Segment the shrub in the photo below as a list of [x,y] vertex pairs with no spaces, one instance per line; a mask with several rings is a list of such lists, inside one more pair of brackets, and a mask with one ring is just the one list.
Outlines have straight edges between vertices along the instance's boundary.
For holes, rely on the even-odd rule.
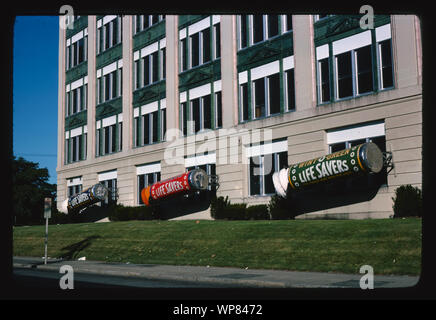
[[259,205],[254,205],[246,208],[245,213],[246,219],[249,220],[268,220],[270,217],[268,210],[268,206],[263,204]]
[[139,206],[135,207],[125,206],[118,204],[112,207],[108,208],[108,216],[111,221],[117,221],[140,220],[149,220],[154,219],[154,215],[153,208],[148,206]]
[[220,215],[222,216],[217,218],[219,219],[238,220],[245,220],[246,218],[245,219],[246,204],[244,203],[240,203],[236,204],[230,204],[224,207],[219,215]]
[[230,201],[228,200],[228,196],[225,198],[221,196],[217,198],[216,196],[214,197],[212,197],[211,202],[210,209],[211,207],[211,217],[214,219],[220,219],[220,217],[224,208],[230,205]]
[[269,212],[272,220],[294,219],[294,215],[292,214],[292,210],[288,209],[289,203],[288,199],[282,197],[278,195],[273,195],[268,205]]
[[409,185],[402,185],[396,189],[395,193],[395,197],[391,197],[394,202],[393,206],[394,214],[394,218],[406,217],[410,217],[414,216],[418,217],[422,217],[422,193],[420,189],[416,187]]

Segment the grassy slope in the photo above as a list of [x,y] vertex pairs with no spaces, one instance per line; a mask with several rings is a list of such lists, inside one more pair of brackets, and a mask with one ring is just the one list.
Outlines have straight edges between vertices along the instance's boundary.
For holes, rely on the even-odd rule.
[[[409,219],[314,221],[300,220],[278,221],[169,221],[137,221],[60,225],[49,225],[48,253],[50,257],[63,257],[73,259],[84,256],[89,260],[138,263],[223,266],[329,272],[358,273],[360,266],[367,264],[373,266],[375,274],[419,274],[421,261],[421,219]],[[45,226],[14,227],[14,256],[44,256]]]

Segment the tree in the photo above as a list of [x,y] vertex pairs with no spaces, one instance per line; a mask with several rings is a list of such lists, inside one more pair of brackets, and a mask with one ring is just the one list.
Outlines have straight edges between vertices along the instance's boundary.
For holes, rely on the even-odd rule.
[[43,222],[44,201],[44,197],[52,197],[54,200],[56,193],[56,184],[52,184],[48,183],[49,175],[47,168],[39,168],[39,164],[25,160],[20,156],[17,160],[14,155],[12,162],[12,195],[14,214],[14,225],[35,224],[39,224]]

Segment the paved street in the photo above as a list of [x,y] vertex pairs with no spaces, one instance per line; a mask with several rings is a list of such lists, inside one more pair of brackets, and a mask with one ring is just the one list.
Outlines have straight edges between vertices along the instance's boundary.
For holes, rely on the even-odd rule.
[[[66,265],[71,266],[74,272],[74,279],[76,287],[83,286],[97,287],[102,288],[106,286],[142,288],[360,288],[359,282],[363,274],[348,274],[309,272],[297,272],[277,270],[269,270],[191,266],[180,266],[141,264],[113,263],[94,261],[79,261],[75,260],[65,261],[50,259],[47,265],[43,264],[43,258],[13,257],[14,277],[25,277],[44,278],[48,279],[57,286],[63,274],[59,273],[61,266]],[[404,276],[383,276],[374,274],[374,288],[405,288],[414,286],[418,281],[420,277]]]

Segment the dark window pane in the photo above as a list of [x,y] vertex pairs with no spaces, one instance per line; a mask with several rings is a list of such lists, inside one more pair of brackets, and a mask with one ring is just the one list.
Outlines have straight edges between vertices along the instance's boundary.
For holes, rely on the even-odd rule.
[[188,135],[187,134],[187,123],[188,119],[187,108],[187,103],[185,102],[181,104],[182,112],[182,116],[183,120],[182,127],[184,128],[182,128],[184,136]]
[[110,143],[110,135],[109,133],[110,127],[108,126],[104,128],[104,154],[107,154],[111,151],[109,151]]
[[394,86],[393,85],[393,74],[392,63],[391,44],[391,40],[389,39],[380,43],[381,58],[382,78],[382,88],[386,88]]
[[372,67],[371,46],[367,46],[356,50],[357,66],[357,70],[358,90],[359,94],[373,91]]
[[353,95],[352,71],[351,60],[351,52],[348,52],[337,55],[337,65],[338,87],[338,97],[341,98],[348,97]]
[[286,15],[286,31],[292,30],[293,26],[292,28],[292,15]]
[[279,19],[278,15],[268,15],[268,38],[278,35],[279,31]]
[[247,15],[241,15],[240,24],[240,47],[243,48],[247,47]]
[[252,83],[254,83],[254,91],[255,97],[254,101],[255,113],[255,118],[265,117],[265,78],[261,78],[261,79],[256,80]]
[[330,100],[330,90],[329,71],[329,67],[328,58],[327,58],[320,60],[319,64],[320,68],[320,82],[321,80],[320,89],[320,102],[326,102]]
[[199,33],[196,33],[190,37],[191,41],[191,67],[194,67],[199,65],[200,63],[200,54],[199,37]]
[[144,131],[143,138],[143,144],[150,144],[150,114],[145,114],[143,117],[143,133]]
[[366,139],[357,139],[359,140],[355,140],[348,142],[350,143],[350,147],[356,146],[362,144],[366,142]]
[[161,109],[161,116],[162,120],[161,118],[162,128],[162,133],[161,140],[165,140],[166,128],[166,109]]
[[211,53],[210,46],[211,48],[210,37],[210,28],[207,28],[201,32],[203,36],[202,42],[203,48],[203,63],[207,62],[211,60]]
[[200,98],[198,98],[191,101],[192,107],[192,118],[194,122],[194,132],[197,133],[200,129]]
[[145,86],[150,84],[150,55],[148,55],[143,58],[144,69],[143,78],[143,85]]
[[279,73],[278,73],[268,77],[269,91],[269,108],[270,114],[273,114],[280,113],[280,80]]
[[216,101],[217,117],[217,122],[216,126],[218,127],[222,127],[222,101],[221,92],[217,92],[219,93],[216,93]]
[[219,58],[220,56],[220,23],[219,23],[214,26],[215,32],[215,58]]
[[212,128],[211,123],[212,123],[211,120],[212,115],[211,114],[211,97],[212,96],[208,95],[204,97],[203,98],[203,119],[204,123],[203,128],[206,129],[210,129]]
[[153,83],[159,80],[158,78],[159,76],[158,52],[158,50],[151,55],[152,57],[152,83]]
[[342,150],[346,149],[346,143],[344,142],[340,142],[342,143],[337,143],[330,145],[330,153],[332,153]]
[[111,126],[111,152],[115,152],[116,150],[117,132],[116,128],[116,124],[115,124]]
[[291,69],[286,71],[286,76],[287,84],[286,82],[287,88],[287,106],[288,110],[294,110],[295,108],[295,92],[294,73],[294,69]]
[[110,30],[109,23],[103,26],[103,27],[105,31],[105,44],[104,48],[107,49],[109,48],[110,42],[109,44],[110,36]]
[[118,96],[117,90],[117,86],[118,80],[117,78],[118,74],[117,76],[117,71],[113,71],[115,72],[112,72],[113,79],[112,80],[112,97],[110,98],[113,98]]
[[80,63],[84,61],[85,52],[84,45],[84,38],[78,40],[78,63]]
[[163,48],[162,50],[162,54],[161,59],[162,59],[161,63],[162,67],[162,79],[165,79],[166,77],[166,48]]
[[264,155],[264,159],[263,163],[264,169],[264,193],[266,194],[270,194],[275,193],[275,190],[272,179],[273,174],[278,170],[275,167],[274,155],[272,154],[266,154],[268,155]]
[[139,146],[140,144],[140,136],[139,119],[141,118],[137,117],[134,119],[135,133],[136,133],[135,138],[135,146]]
[[181,41],[181,57],[182,71],[185,71],[187,68],[187,55],[186,38],[182,40]]
[[278,155],[279,159],[278,161],[279,167],[276,171],[278,171],[284,168],[287,168],[288,166],[288,156],[286,151],[282,152],[281,151]]
[[158,111],[156,111],[152,113],[152,142],[157,142],[158,140]]
[[248,93],[248,87],[247,83],[245,83],[241,85],[241,96],[242,114],[242,121],[249,120],[249,112]]
[[254,157],[250,158],[250,195],[260,195],[260,158],[258,157]]
[[139,204],[144,204],[142,200],[141,193],[142,189],[144,189],[145,185],[145,175],[139,175],[138,178],[138,200]]
[[105,76],[104,75],[105,83],[105,101],[110,99],[110,74],[109,74]]
[[263,15],[253,15],[253,43],[256,43],[264,40],[264,30],[263,19]]

